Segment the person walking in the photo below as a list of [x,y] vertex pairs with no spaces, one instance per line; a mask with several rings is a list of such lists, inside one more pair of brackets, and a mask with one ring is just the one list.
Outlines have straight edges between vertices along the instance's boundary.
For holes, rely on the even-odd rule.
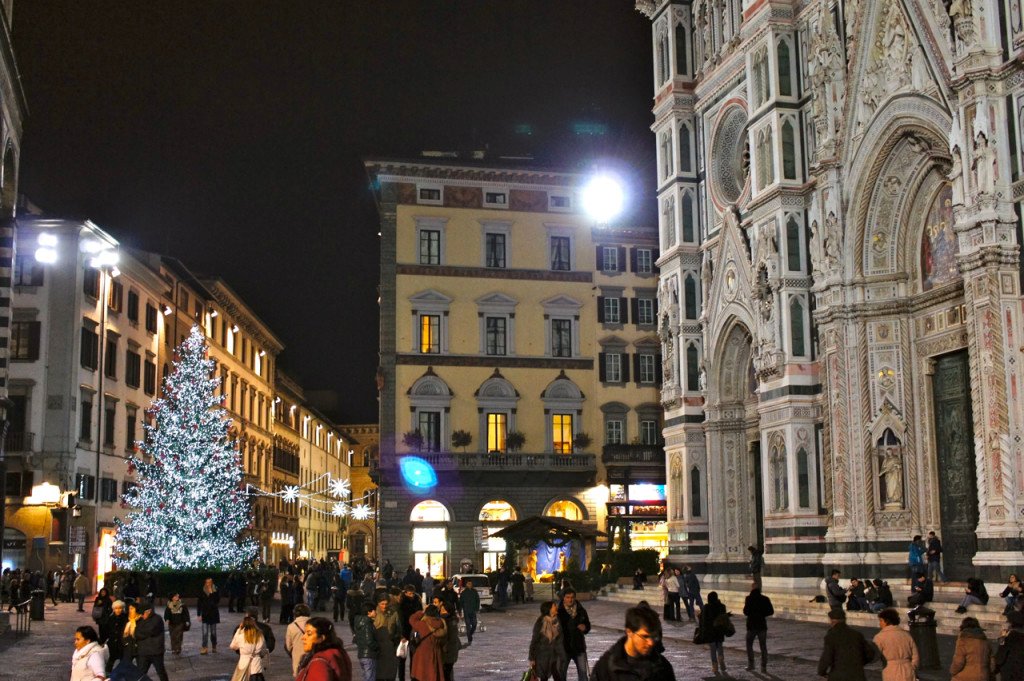
[[141,618],[136,622],[135,631],[135,637],[137,645],[137,665],[144,676],[152,666],[159,677],[160,681],[169,681],[164,661],[165,650],[164,633],[164,623],[162,618],[154,613],[152,603],[147,600],[142,600],[138,608]]
[[116,662],[120,661],[123,653],[124,633],[128,618],[124,602],[118,600],[113,603],[110,615],[101,622],[99,634],[101,644],[108,648],[107,667],[108,674]]
[[99,592],[94,600],[92,607],[91,617],[96,624],[98,628],[102,629],[102,621],[110,616],[113,600],[110,596],[108,591],[104,586]]
[[96,630],[91,626],[81,626],[76,629],[74,636],[74,652],[72,656],[70,681],[104,681],[107,677],[106,668],[109,652],[100,642]]
[[90,581],[85,572],[81,571],[75,579],[73,584],[75,595],[78,601],[78,612],[84,612],[84,604],[85,598],[89,595],[90,587]]
[[662,585],[665,592],[666,602],[666,620],[679,621],[681,617],[680,581],[678,571],[674,570],[670,567],[666,567],[662,580]]
[[380,648],[377,641],[373,619],[376,608],[374,604],[368,603],[364,613],[360,613],[355,616],[353,630],[353,641],[356,648],[356,652],[362,673],[363,681],[377,681],[377,661],[380,654]]
[[412,660],[410,670],[411,678],[416,681],[444,681],[442,644],[447,638],[446,624],[440,616],[440,612],[436,606],[430,605],[426,609],[413,613],[410,618],[411,627],[418,635],[420,641]]
[[402,630],[402,639],[409,641],[407,657],[399,659],[398,681],[405,681],[406,660],[410,669],[417,646],[413,644],[412,635],[413,628],[411,621],[412,615],[423,610],[423,605],[415,590],[415,586],[411,583],[404,585],[398,604],[398,620]]
[[200,650],[201,655],[207,654],[211,649],[214,654],[217,650],[217,625],[220,621],[220,614],[219,607],[220,595],[212,578],[207,578],[197,600],[197,615],[202,624],[202,642]]
[[908,565],[910,574],[910,578],[912,582],[916,581],[918,575],[927,572],[925,557],[927,550],[923,544],[922,535],[915,535],[908,547]]
[[291,659],[293,677],[297,675],[304,652],[301,638],[305,635],[305,626],[311,616],[311,611],[305,603],[301,603],[294,606],[294,620],[287,626],[285,636],[285,650]]
[[279,624],[288,624],[294,619],[294,608],[296,604],[293,577],[289,574],[285,574],[281,581],[279,588],[281,604]]
[[967,617],[962,620],[950,669],[951,681],[989,681],[992,662],[992,655],[988,640],[977,619],[972,617]]
[[352,681],[351,661],[345,651],[331,621],[323,617],[313,617],[307,622],[303,639],[303,647],[306,654],[295,681]]
[[128,606],[128,612],[124,629],[121,635],[121,661],[133,662],[137,660],[137,642],[135,633],[137,624],[141,619],[141,615],[138,609],[138,604],[134,602]]
[[750,554],[749,564],[749,568],[752,580],[759,590],[761,587],[761,575],[764,564],[763,551],[757,547],[750,545],[747,550]]
[[662,627],[657,615],[650,607],[637,606],[627,609],[625,616],[625,635],[615,643],[600,657],[595,665],[592,676],[593,681],[675,681],[674,672],[671,665],[657,649],[662,635]]
[[264,659],[270,654],[261,630],[257,625],[257,620],[247,614],[243,619],[241,624],[235,632],[229,646],[233,650],[238,651],[239,655],[231,680],[236,681],[264,681]]
[[449,609],[450,605],[442,599],[437,606],[446,627],[446,637],[442,644],[444,681],[453,681],[454,667],[458,661],[461,644],[458,629],[458,617],[454,609]]
[[579,681],[588,681],[589,672],[586,643],[586,635],[591,631],[591,624],[588,613],[581,603],[576,600],[576,590],[569,588],[564,591],[558,613],[563,633],[563,641],[567,654],[560,672],[560,681],[567,681],[568,666],[570,662],[574,663]]
[[550,678],[560,681],[565,681],[561,671],[568,666],[566,647],[563,640],[564,634],[560,621],[558,603],[554,601],[544,601],[540,607],[540,615],[534,625],[528,656],[529,664],[537,681],[546,681]]
[[189,609],[182,600],[179,592],[173,592],[165,607],[164,618],[170,633],[171,651],[173,655],[181,655],[182,647],[184,632],[190,629],[191,624]]
[[331,583],[330,589],[332,598],[332,618],[335,623],[344,619],[348,587],[338,571],[332,570]]
[[880,632],[873,637],[873,642],[886,662],[882,672],[882,681],[915,681],[919,660],[918,649],[909,633],[899,627],[900,619],[899,613],[894,608],[889,608],[878,613]]
[[[378,644],[379,654],[377,660],[376,676],[379,681],[394,681],[400,668],[404,668],[405,658],[397,658],[396,649],[403,640],[408,646],[408,639],[403,637],[403,630],[399,621],[397,607],[393,606],[389,594],[382,590],[376,600],[373,618],[375,636]],[[372,603],[375,599],[369,598],[367,602]]]
[[828,614],[830,627],[824,638],[824,648],[819,660],[817,671],[818,676],[826,677],[830,681],[865,681],[864,666],[874,660],[876,656],[875,649],[869,644],[861,633],[847,626],[845,612],[840,608],[834,608]]
[[464,583],[464,587],[458,601],[459,606],[466,625],[466,630],[468,642],[467,646],[472,645],[473,637],[478,625],[478,615],[480,608],[480,599],[479,594],[474,587],[472,580],[467,579]]
[[746,617],[746,647],[748,662],[747,671],[754,671],[754,658],[753,645],[755,638],[758,642],[761,655],[761,673],[767,673],[768,654],[767,649],[767,618],[775,614],[771,600],[766,596],[762,594],[758,585],[754,582],[750,593],[745,600],[743,613]]
[[993,667],[993,671],[999,673],[1001,681],[1024,681],[1024,613],[1017,611],[1012,611],[1006,615],[1006,625],[999,639]]
[[696,620],[695,608],[703,608],[704,604],[701,595],[701,588],[699,579],[691,566],[686,565],[683,572],[682,589],[683,597],[688,615],[688,618],[691,622]]
[[927,575],[930,580],[945,582],[947,581],[941,567],[941,559],[943,551],[941,541],[934,531],[929,531],[926,551],[927,561]]
[[713,591],[709,593],[706,605],[700,611],[697,625],[704,643],[708,644],[711,660],[713,673],[717,676],[720,670],[724,675],[727,669],[724,654],[723,643],[726,636],[725,626],[721,618],[727,616],[726,606],[719,600],[717,592]]

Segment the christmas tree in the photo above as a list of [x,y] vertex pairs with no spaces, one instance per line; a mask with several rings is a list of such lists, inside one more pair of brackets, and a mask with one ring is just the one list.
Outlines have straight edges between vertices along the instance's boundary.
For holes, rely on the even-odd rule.
[[230,422],[214,391],[220,381],[213,376],[214,362],[207,357],[206,341],[198,326],[193,327],[188,338],[179,346],[173,372],[164,381],[164,396],[155,400],[150,408],[153,424],[145,424],[146,439],[137,446],[144,456],[128,458],[129,472],[135,472],[138,484],[124,495],[125,503],[140,510],[129,513],[125,521],[118,520],[116,547],[118,567],[137,570],[184,569],[235,569],[255,557],[257,549],[254,539],[239,540],[240,533],[249,526],[251,518],[248,500],[240,485],[242,476],[239,454],[229,436]]

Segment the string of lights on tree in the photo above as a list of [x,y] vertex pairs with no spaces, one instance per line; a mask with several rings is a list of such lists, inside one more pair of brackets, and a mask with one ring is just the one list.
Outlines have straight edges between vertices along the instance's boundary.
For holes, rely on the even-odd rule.
[[332,476],[330,472],[326,472],[305,485],[286,485],[276,492],[267,491],[251,484],[246,486],[246,493],[253,496],[279,498],[285,503],[296,503],[301,507],[305,507],[323,516],[341,518],[350,516],[355,520],[366,520],[373,516],[373,509],[366,503],[372,495],[368,493],[356,498],[350,498],[351,489],[349,480]]

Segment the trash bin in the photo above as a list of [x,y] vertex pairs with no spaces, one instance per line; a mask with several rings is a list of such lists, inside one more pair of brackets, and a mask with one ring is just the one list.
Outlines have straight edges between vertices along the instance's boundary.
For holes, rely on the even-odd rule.
[[919,608],[911,612],[909,628],[912,637],[917,647],[919,655],[919,668],[928,670],[940,668],[937,638],[937,625],[935,621],[935,611],[924,608]]
[[41,589],[36,589],[31,592],[31,598],[29,606],[29,611],[31,620],[36,621],[44,621],[44,615],[45,591]]

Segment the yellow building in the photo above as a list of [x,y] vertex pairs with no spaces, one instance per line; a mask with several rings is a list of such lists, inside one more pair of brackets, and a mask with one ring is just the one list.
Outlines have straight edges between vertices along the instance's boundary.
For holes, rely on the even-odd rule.
[[371,477],[371,467],[377,467],[379,459],[379,426],[375,424],[338,425],[353,452],[350,467],[352,498],[368,506],[374,512],[364,519],[351,518],[347,527],[349,555],[352,561],[377,559],[377,532],[376,515],[379,511],[377,486]]
[[[652,327],[620,333],[618,346],[599,319],[600,287],[607,278],[610,292],[617,286],[611,272],[598,276],[594,222],[579,211],[579,192],[585,177],[580,174],[426,161],[368,161],[367,168],[379,202],[381,239],[380,494],[381,557],[446,575],[466,561],[478,568],[496,566],[506,546],[489,533],[513,520],[547,513],[603,527],[609,493],[603,463],[594,455],[607,428],[601,400],[620,403],[634,420],[649,412],[637,408],[657,401],[655,385],[645,386],[640,397],[622,383],[602,380],[607,353],[599,352],[599,342],[609,342],[624,356],[634,356],[639,348],[653,348]],[[623,272],[621,294],[636,287],[649,296],[655,277]],[[417,454],[430,468],[413,469],[408,454]],[[610,243],[617,247],[629,241],[622,232]],[[558,558],[541,557],[541,571]]]

